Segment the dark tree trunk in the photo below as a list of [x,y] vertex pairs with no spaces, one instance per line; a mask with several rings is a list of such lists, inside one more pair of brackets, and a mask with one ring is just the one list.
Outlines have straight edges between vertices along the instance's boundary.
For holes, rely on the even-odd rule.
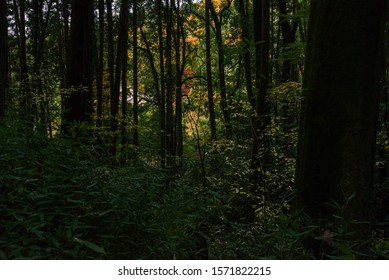
[[139,109],[138,98],[138,36],[138,32],[137,5],[137,0],[133,0],[133,120],[134,124],[133,131],[133,142],[134,146],[139,146],[139,134],[138,130],[139,118],[138,107]]
[[31,97],[29,93],[28,84],[28,77],[27,54],[26,46],[25,15],[25,0],[20,0],[18,6],[15,0],[13,2],[14,6],[13,9],[14,9],[17,31],[19,50],[19,55],[20,77],[20,95],[22,115],[27,116],[25,115],[30,115],[31,111]]
[[[127,133],[128,115],[128,104],[127,99],[128,91],[127,86],[128,58],[128,31],[129,27],[128,20],[128,16],[129,2],[125,1],[128,3],[123,3],[127,6],[123,7],[126,9],[125,16],[125,23],[122,32],[122,41],[123,39],[122,46],[123,50],[121,55],[120,62],[122,64],[121,69],[122,73],[121,74],[121,111],[122,115],[121,132],[121,142],[124,149],[128,143],[129,138]],[[134,0],[134,5],[136,5],[136,0]],[[135,15],[136,13],[135,9],[134,11]]]
[[99,43],[97,67],[96,77],[97,91],[97,97],[96,124],[99,128],[102,124],[103,112],[103,84],[104,62],[104,33],[105,35],[104,28],[105,24],[104,17],[105,12],[104,5],[104,0],[98,0],[99,22]]
[[217,14],[214,6],[211,0],[210,4],[210,11],[214,22],[216,33],[216,38],[218,53],[218,69],[220,92],[220,103],[223,114],[226,130],[226,137],[231,137],[232,135],[231,118],[231,114],[228,101],[227,94],[226,84],[225,69],[224,44],[222,34],[223,15],[226,10],[228,10],[232,2],[233,1],[228,1],[227,5],[219,13],[219,17]]
[[7,10],[7,0],[0,0],[0,120],[5,114],[6,102],[6,98],[8,87],[8,33]]
[[239,0],[240,19],[241,23],[242,35],[244,47],[243,45],[243,55],[245,75],[246,88],[248,99],[253,111],[255,111],[255,98],[253,94],[252,78],[251,61],[251,56],[249,43],[252,39],[249,33],[248,16],[248,8],[245,4],[245,0]]
[[165,49],[166,59],[166,69],[167,73],[166,78],[166,145],[168,160],[168,166],[173,166],[175,152],[174,143],[173,104],[174,81],[173,76],[172,46],[172,38],[173,16],[173,10],[174,0],[166,0],[166,9],[165,13],[166,17],[166,45]]
[[[254,186],[257,184],[261,174],[265,174],[267,162],[268,162],[267,150],[265,146],[266,142],[264,130],[270,122],[268,114],[268,109],[267,92],[269,72],[269,23],[269,0],[254,0],[254,37],[256,49],[255,48],[256,78],[255,84],[256,106],[256,110],[252,125],[253,127],[253,143],[250,181],[254,188],[251,192],[255,193],[259,190]],[[264,152],[260,153],[261,147]]]
[[[369,221],[369,199],[372,182],[373,162],[377,113],[377,102],[380,91],[382,52],[383,24],[386,0],[313,0],[311,4],[310,22],[308,35],[305,74],[303,85],[304,98],[299,136],[297,168],[296,173],[297,203],[298,209],[302,209],[313,218],[324,219],[332,219],[333,214],[341,215],[349,226],[346,230],[354,231],[355,235],[349,238],[354,240],[358,239],[367,240],[368,226],[363,223],[351,223],[352,221],[365,222]],[[333,206],[334,202],[342,206],[348,205],[341,211]]]
[[71,125],[80,122],[91,122],[92,108],[92,78],[93,54],[92,50],[93,46],[93,27],[94,21],[93,4],[94,0],[74,0],[72,3],[72,13],[71,30],[69,46],[69,52],[67,64],[67,85],[70,91],[64,101],[63,128],[65,133]]
[[205,0],[205,14],[206,48],[206,65],[207,81],[208,101],[209,115],[210,119],[211,137],[212,140],[216,140],[217,136],[216,131],[216,121],[214,105],[213,86],[212,74],[211,59],[211,50],[210,17],[210,0]]
[[[182,162],[183,150],[183,137],[182,114],[182,88],[181,90],[182,82],[182,77],[185,64],[185,47],[184,30],[183,23],[184,21],[181,15],[180,6],[180,1],[177,1],[175,9],[176,11],[176,22],[175,51],[176,77],[176,90],[175,125],[176,138],[175,141],[176,154],[179,161],[180,166]],[[182,45],[182,51],[180,50]],[[182,59],[180,58],[182,54]]]
[[114,85],[114,89],[111,93],[111,131],[113,134],[113,140],[111,153],[116,156],[117,133],[119,121],[118,117],[119,109],[119,102],[121,81],[122,68],[128,66],[123,64],[123,56],[127,56],[127,49],[128,27],[128,0],[123,0],[121,3],[120,10],[118,30],[118,35],[117,48],[116,61]]
[[159,57],[160,79],[160,87],[159,110],[159,115],[160,137],[160,146],[161,166],[165,168],[166,162],[166,95],[165,72],[164,45],[163,34],[162,11],[163,10],[162,5],[162,0],[156,0],[156,7],[158,30],[158,41]]
[[107,56],[108,66],[109,77],[110,99],[110,117],[111,127],[113,122],[112,117],[112,112],[115,101],[113,100],[114,96],[115,80],[114,74],[115,76],[114,57],[114,33],[113,29],[112,6],[112,0],[106,0],[107,25],[107,52],[108,52]]
[[297,81],[298,77],[297,76],[297,72],[296,65],[294,65],[289,57],[287,57],[287,51],[291,44],[295,43],[296,39],[296,34],[298,27],[299,23],[298,19],[293,20],[291,24],[288,18],[287,0],[279,0],[278,3],[280,24],[282,36],[282,50],[283,54],[282,71],[281,82],[293,81]]

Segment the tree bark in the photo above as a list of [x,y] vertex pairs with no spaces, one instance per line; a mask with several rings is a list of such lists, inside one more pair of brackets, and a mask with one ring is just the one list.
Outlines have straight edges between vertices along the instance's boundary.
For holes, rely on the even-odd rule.
[[158,30],[158,41],[159,59],[160,81],[160,96],[158,106],[159,104],[159,115],[160,137],[160,148],[161,166],[165,168],[166,162],[166,94],[165,71],[165,65],[164,46],[163,33],[162,10],[163,10],[162,5],[162,0],[156,0],[156,7]]
[[5,114],[6,102],[6,98],[8,87],[8,33],[7,10],[7,0],[0,0],[0,120]]
[[104,36],[105,32],[104,31],[105,22],[104,17],[105,12],[104,5],[104,0],[98,0],[99,26],[99,36],[97,69],[96,77],[97,91],[97,97],[96,124],[99,128],[102,124],[103,112],[103,83],[104,63],[104,41],[105,43]]
[[[351,223],[352,221],[365,222],[369,221],[369,199],[372,182],[373,163],[375,139],[375,131],[377,116],[377,101],[380,93],[383,27],[386,0],[312,0],[311,7],[304,80],[303,85],[304,97],[299,135],[297,168],[296,172],[297,208],[302,209],[313,218],[324,219],[331,219],[334,214],[342,216],[349,226],[346,230],[355,231],[355,236],[350,238],[367,240],[368,226],[362,223]],[[340,210],[335,204],[346,207]]]
[[251,60],[250,45],[251,37],[249,33],[248,16],[248,8],[245,4],[245,0],[239,0],[239,6],[241,26],[242,31],[243,45],[243,58],[244,62],[245,80],[246,88],[248,99],[253,111],[255,111],[255,105],[256,101],[253,92],[252,74],[251,65]]
[[211,136],[211,140],[216,140],[217,136],[216,131],[216,121],[214,105],[213,86],[212,74],[211,59],[211,50],[210,17],[210,10],[211,0],[205,0],[205,14],[206,48],[206,67],[207,81],[208,101],[208,105],[210,122]]
[[133,120],[134,124],[133,133],[133,142],[134,146],[139,146],[139,137],[138,126],[139,122],[138,109],[138,72],[138,24],[137,13],[137,0],[133,0]]
[[[269,21],[270,17],[269,8],[269,0],[254,0],[253,4],[254,18],[255,61],[256,67],[255,93],[256,99],[256,111],[252,122],[253,140],[250,181],[253,188],[254,188],[251,192],[255,194],[259,191],[256,187],[261,174],[265,174],[266,167],[268,160],[266,142],[266,137],[264,131],[270,122],[269,113],[267,92],[269,72]],[[264,152],[260,153],[261,148],[263,148]]]
[[224,12],[228,10],[232,2],[233,1],[229,0],[226,5],[219,13],[219,17],[212,1],[209,2],[211,15],[213,19],[215,27],[216,33],[216,39],[218,54],[218,71],[220,91],[220,103],[224,119],[226,130],[226,137],[228,138],[232,136],[231,118],[231,114],[228,101],[226,84],[225,69],[224,44],[222,36],[222,32],[223,16]]
[[28,73],[27,58],[26,39],[26,35],[25,28],[26,30],[25,17],[25,0],[20,0],[19,5],[17,5],[16,0],[13,1],[14,7],[15,19],[16,23],[18,40],[19,54],[20,78],[20,95],[22,115],[26,116],[31,113],[31,97],[29,93],[28,86]]
[[165,49],[166,69],[167,73],[166,78],[166,138],[167,162],[169,167],[173,166],[174,160],[173,158],[175,154],[174,141],[174,128],[173,119],[174,121],[173,112],[173,95],[174,89],[173,70],[172,47],[172,38],[173,16],[173,10],[174,0],[166,0],[166,9],[165,13],[166,19],[166,44]]
[[175,6],[176,16],[176,28],[175,45],[174,50],[175,48],[176,80],[176,94],[175,98],[176,102],[175,111],[175,144],[176,154],[178,158],[179,163],[180,167],[182,163],[183,149],[183,136],[182,113],[182,78],[185,65],[186,61],[185,54],[185,44],[183,20],[181,13],[180,1],[177,1]]
[[70,91],[64,102],[63,127],[65,133],[71,125],[80,122],[92,122],[92,77],[93,55],[92,51],[93,45],[93,27],[94,21],[93,4],[94,0],[73,0],[72,5],[72,15],[71,30],[69,46],[69,52],[67,64],[67,85]]
[[114,81],[114,89],[111,93],[111,131],[113,134],[113,138],[112,149],[111,151],[112,155],[116,155],[117,134],[119,121],[119,107],[120,87],[122,82],[121,77],[123,67],[127,67],[127,65],[123,65],[123,57],[127,55],[127,49],[128,27],[128,0],[123,0],[121,3],[120,9],[118,29],[118,34],[116,59],[116,63]]

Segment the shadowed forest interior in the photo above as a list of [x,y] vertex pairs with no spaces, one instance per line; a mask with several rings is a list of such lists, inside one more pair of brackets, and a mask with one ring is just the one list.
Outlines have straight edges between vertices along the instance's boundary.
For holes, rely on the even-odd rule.
[[0,259],[389,259],[389,27],[388,0],[11,0],[0,0]]

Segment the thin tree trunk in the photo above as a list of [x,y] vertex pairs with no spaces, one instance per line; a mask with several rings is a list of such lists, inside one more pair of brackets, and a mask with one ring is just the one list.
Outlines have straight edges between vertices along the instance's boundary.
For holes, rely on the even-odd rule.
[[25,115],[29,115],[31,112],[31,108],[30,106],[31,102],[31,98],[29,94],[28,83],[28,76],[27,55],[26,44],[25,21],[25,0],[20,0],[19,5],[19,11],[18,6],[15,0],[13,0],[14,6],[15,18],[18,32],[19,46],[19,55],[20,77],[20,95],[22,114]]
[[173,106],[173,94],[174,90],[173,73],[172,48],[172,40],[173,14],[173,10],[174,0],[166,0],[166,9],[165,13],[166,17],[166,45],[165,49],[167,74],[166,79],[166,144],[168,160],[168,166],[173,166],[174,159],[173,158],[175,153],[174,144]]
[[[125,9],[126,9],[125,16],[125,23],[123,29],[123,39],[122,37],[123,43],[123,48],[121,56],[121,65],[122,63],[121,69],[122,73],[121,74],[121,111],[122,115],[121,132],[121,141],[124,151],[126,151],[126,146],[128,143],[128,135],[127,131],[128,117],[128,107],[127,96],[128,92],[127,85],[128,60],[128,22],[128,15],[129,3],[124,3],[126,4]],[[126,158],[123,159],[126,160]]]
[[[176,13],[176,30],[175,53],[176,75],[176,106],[175,121],[176,141],[175,139],[176,153],[180,165],[182,164],[183,148],[183,138],[182,115],[182,88],[181,90],[182,82],[182,78],[185,62],[184,49],[185,51],[185,40],[182,38],[184,30],[183,25],[183,20],[180,13],[180,1],[177,1],[177,6],[175,7]],[[181,43],[182,45],[182,49],[183,55],[181,60]]]
[[156,6],[158,29],[158,39],[159,57],[160,79],[160,89],[159,110],[160,140],[160,148],[161,166],[165,168],[166,162],[166,112],[165,108],[166,104],[165,69],[164,62],[165,64],[164,53],[163,26],[162,19],[162,0],[156,0]]
[[251,37],[249,33],[248,18],[248,8],[245,4],[245,0],[239,0],[239,5],[241,25],[242,30],[243,44],[244,44],[243,49],[244,53],[243,57],[245,74],[246,88],[248,99],[253,111],[255,111],[255,98],[253,92],[252,76],[251,65],[251,56],[249,42],[251,41]]
[[103,112],[103,84],[104,62],[104,33],[105,35],[104,28],[104,0],[98,0],[99,22],[99,42],[98,57],[96,78],[97,90],[97,99],[96,124],[99,128],[102,124]]
[[[261,174],[265,174],[267,164],[268,160],[266,142],[264,130],[270,122],[268,109],[267,92],[269,72],[269,23],[269,0],[254,0],[254,31],[256,66],[255,94],[257,99],[256,102],[256,111],[252,125],[253,127],[253,144],[251,166],[251,173],[250,178],[251,186],[254,188],[251,192],[255,194],[259,191],[256,187]],[[260,152],[261,148],[263,148],[264,152]],[[263,193],[261,195],[263,198]]]
[[0,0],[0,119],[5,116],[6,100],[8,86],[8,33],[7,10],[7,0]]
[[139,106],[138,101],[138,33],[137,4],[137,0],[133,0],[133,120],[134,124],[133,131],[133,142],[134,146],[139,146],[139,134],[138,130],[139,120],[139,114],[138,110]]
[[211,15],[213,19],[216,31],[216,38],[218,53],[218,69],[220,92],[220,102],[225,124],[226,130],[226,137],[232,137],[231,116],[230,110],[228,105],[226,85],[225,68],[224,45],[222,34],[223,14],[231,5],[232,1],[228,1],[228,5],[222,9],[219,13],[219,18],[212,1],[208,4],[210,4],[210,9]]
[[216,140],[217,136],[216,131],[216,121],[214,105],[213,86],[212,74],[211,59],[211,55],[210,22],[210,0],[205,0],[205,19],[206,41],[206,66],[207,80],[208,100],[208,104],[210,120],[211,136],[211,140]]

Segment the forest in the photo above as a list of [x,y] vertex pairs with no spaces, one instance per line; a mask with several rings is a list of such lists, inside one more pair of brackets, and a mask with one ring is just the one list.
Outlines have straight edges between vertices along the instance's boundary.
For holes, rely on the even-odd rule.
[[0,0],[0,259],[157,259],[161,260],[276,259],[389,259],[389,14],[388,0],[15,0]]

